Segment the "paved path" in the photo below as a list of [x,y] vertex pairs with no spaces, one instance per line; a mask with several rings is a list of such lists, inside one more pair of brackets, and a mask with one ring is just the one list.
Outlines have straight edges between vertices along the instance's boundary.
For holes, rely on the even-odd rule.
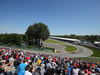
[[64,49],[67,47],[63,46],[63,44],[51,43],[47,43],[43,42],[45,48],[46,47],[55,48],[56,50],[61,52],[62,53],[67,53]]
[[88,49],[88,48],[76,45],[68,43],[65,44],[70,45],[75,47],[79,50],[73,54],[76,54],[74,55],[86,56],[88,57],[89,56],[93,54],[92,50]]
[[[47,54],[57,56],[66,57],[70,58],[75,57],[87,57],[93,54],[93,52],[89,49],[81,46],[75,45],[68,43],[65,42],[66,45],[76,46],[74,47],[78,48],[78,51],[77,52],[73,54],[67,53],[62,53],[65,52],[64,49],[66,47],[62,46],[61,47],[61,43],[60,45],[58,44],[50,43],[52,44],[45,43],[46,46],[58,49],[60,51],[64,51],[61,53],[53,53],[47,52],[43,52],[39,51],[41,52],[37,51],[29,51],[32,53],[33,52],[34,53]],[[25,49],[25,51],[26,51],[26,50]]]

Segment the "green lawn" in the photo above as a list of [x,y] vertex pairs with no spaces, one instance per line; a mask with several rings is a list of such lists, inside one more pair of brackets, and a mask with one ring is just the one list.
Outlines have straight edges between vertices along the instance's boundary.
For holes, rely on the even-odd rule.
[[77,48],[72,46],[67,45],[63,45],[67,47],[64,49],[68,52],[72,52],[77,50]]
[[60,42],[55,40],[48,39],[44,41],[46,42],[44,43],[55,43],[62,44],[66,44],[64,42]]
[[93,51],[93,54],[90,56],[95,57],[100,57],[100,49],[98,49],[94,48],[81,45],[79,45],[85,47]]
[[87,48],[91,49],[93,52],[94,53],[90,56],[95,57],[100,57],[100,49],[99,49],[88,47],[84,46]]

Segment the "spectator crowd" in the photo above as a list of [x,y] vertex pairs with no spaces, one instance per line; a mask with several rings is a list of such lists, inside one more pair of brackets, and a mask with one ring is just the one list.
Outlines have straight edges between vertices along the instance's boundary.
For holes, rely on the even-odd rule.
[[100,63],[98,62],[91,62],[79,60],[76,60],[71,58],[56,56],[44,54],[36,53],[34,53],[26,51],[18,50],[19,49],[12,50],[8,48],[1,48],[0,53],[0,75],[100,75]]

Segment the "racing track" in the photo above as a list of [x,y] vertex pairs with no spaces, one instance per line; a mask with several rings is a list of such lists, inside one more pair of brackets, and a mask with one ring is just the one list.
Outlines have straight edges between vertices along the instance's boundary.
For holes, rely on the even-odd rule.
[[[49,47],[55,48],[57,50],[61,52],[62,53],[51,53],[51,55],[61,56],[61,57],[65,56],[70,57],[87,57],[93,54],[93,52],[89,49],[88,48],[76,45],[66,42],[64,42],[65,44],[63,45],[68,45],[76,47],[78,50],[73,54],[69,53],[64,50],[65,46],[60,45],[62,44],[49,43],[44,43],[44,46]],[[57,39],[56,41],[58,41]],[[53,40],[53,39],[52,38],[52,40]]]

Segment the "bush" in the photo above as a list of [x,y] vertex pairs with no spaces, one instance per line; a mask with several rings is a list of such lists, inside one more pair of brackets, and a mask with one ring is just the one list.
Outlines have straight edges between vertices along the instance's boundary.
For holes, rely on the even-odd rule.
[[48,49],[55,50],[54,48],[45,47],[44,49]]

